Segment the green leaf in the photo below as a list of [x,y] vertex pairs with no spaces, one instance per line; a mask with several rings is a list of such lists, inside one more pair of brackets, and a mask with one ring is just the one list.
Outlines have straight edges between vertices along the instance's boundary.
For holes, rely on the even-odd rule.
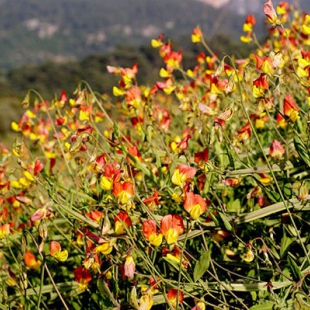
[[294,281],[298,282],[302,277],[302,275],[300,270],[294,259],[289,255],[288,256],[288,262],[290,269],[291,270]]
[[232,232],[233,230],[233,228],[226,216],[227,215],[222,214],[224,213],[219,212],[219,215],[223,223],[226,230]]
[[209,247],[211,248],[207,251],[204,251],[197,262],[195,266],[194,271],[193,278],[194,276],[194,282],[197,282],[204,274],[208,269],[210,264],[211,254],[212,251],[210,250],[213,248]]
[[256,305],[251,307],[250,310],[270,310],[274,309],[275,303],[273,302],[267,302],[262,304]]
[[285,229],[283,231],[283,238],[281,239],[280,256],[282,259],[285,254],[286,254],[288,250],[290,245],[297,239],[295,238],[290,238],[288,237]]
[[304,144],[298,135],[295,135],[294,140],[294,145],[297,152],[300,157],[304,163],[310,167],[310,159],[309,154]]
[[268,197],[271,201],[275,203],[280,201],[280,197],[281,198],[279,194],[275,192],[270,190],[266,190],[265,192]]

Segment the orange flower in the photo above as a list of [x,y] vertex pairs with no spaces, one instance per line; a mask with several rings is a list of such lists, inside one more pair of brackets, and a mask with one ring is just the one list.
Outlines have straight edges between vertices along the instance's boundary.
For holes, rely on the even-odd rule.
[[269,150],[269,154],[271,157],[281,159],[285,151],[283,146],[282,145],[278,140],[274,140],[271,145]]
[[254,98],[258,98],[263,97],[266,90],[268,89],[269,85],[267,81],[266,76],[265,74],[261,74],[259,78],[253,81],[253,86],[252,93]]
[[165,216],[164,216],[161,221],[161,226],[160,228],[161,232],[164,236],[168,244],[172,244],[177,242],[177,238],[183,233],[185,228],[184,227],[183,220],[179,215],[173,214],[174,215],[169,214]]
[[294,122],[300,118],[299,113],[300,111],[293,98],[290,94],[287,94],[284,99],[283,107],[284,115],[288,116],[290,120]]
[[143,200],[143,203],[146,204],[151,211],[154,211],[155,207],[159,205],[159,201],[158,192],[159,191],[155,190],[154,194],[150,197]]
[[125,234],[126,232],[125,226],[127,228],[129,228],[132,224],[131,220],[130,218],[127,213],[128,212],[122,211],[121,211],[114,217],[115,227],[115,233],[118,235]]
[[182,62],[183,55],[182,57],[182,51],[180,52],[171,51],[170,53],[166,54],[164,58],[164,62],[166,63],[168,72],[169,71],[171,71],[174,69],[176,69],[180,67],[180,63]]
[[172,175],[172,183],[176,185],[180,186],[186,181],[194,177],[196,173],[196,169],[186,165],[179,165]]
[[0,227],[0,240],[4,238],[8,235],[9,235],[10,231],[10,226],[9,224],[5,224],[1,226]]
[[171,290],[170,288],[167,294],[167,297],[169,301],[173,307],[176,307],[177,301],[177,295],[178,297],[178,303],[182,303],[184,297],[182,291],[171,288]]
[[101,211],[95,210],[94,211],[86,212],[85,215],[99,224],[101,220],[102,217],[104,217],[104,215]]
[[143,234],[150,243],[155,246],[159,246],[162,242],[162,234],[158,234],[156,224],[156,222],[152,220],[148,220],[142,223],[142,232]]
[[237,131],[238,136],[238,140],[243,141],[244,141],[250,138],[251,136],[251,130],[250,123],[248,122],[245,127],[244,127],[241,129]]
[[105,167],[104,168],[104,174],[101,178],[100,183],[100,187],[104,190],[111,190],[113,186],[113,182],[115,182],[119,180],[120,176],[120,168],[117,164],[107,163],[106,165],[104,163],[100,164],[100,165],[105,165]]
[[256,68],[264,73],[268,75],[272,74],[274,70],[273,67],[272,61],[270,57],[259,57],[258,55],[254,55],[256,64]]
[[118,198],[119,202],[122,204],[127,204],[132,197],[134,193],[133,192],[133,184],[130,182],[115,182],[113,188],[113,192],[112,192],[115,197]]
[[26,251],[24,258],[24,261],[27,267],[31,268],[36,269],[40,268],[41,264],[41,261],[37,260],[33,253],[30,251]]
[[205,212],[206,210],[207,203],[206,202],[201,196],[192,192],[187,192],[189,193],[186,193],[184,204],[184,209],[188,212],[189,212],[192,219],[197,220],[201,214]]
[[139,108],[142,101],[142,97],[141,90],[138,86],[134,85],[126,92],[126,103],[128,108],[135,107],[133,108],[137,109]]
[[243,25],[243,31],[246,32],[246,36],[241,36],[241,41],[247,43],[252,41],[252,37],[253,27],[255,25],[256,21],[254,15],[250,14],[251,15],[248,15],[246,19],[244,24]]
[[92,279],[90,272],[85,268],[81,266],[79,266],[74,270],[75,280],[77,283],[78,281],[78,289],[81,291],[85,291],[87,288],[89,283]]
[[55,258],[59,261],[64,262],[68,257],[68,252],[67,250],[61,251],[61,246],[58,242],[54,241],[53,240],[50,244],[50,252],[51,256]]
[[[142,157],[139,151],[136,146],[129,146],[127,149],[128,153],[133,157],[139,162],[143,161],[142,160]],[[129,156],[128,156],[126,158],[134,167],[135,163]]]
[[191,39],[193,43],[197,43],[201,42],[201,40],[203,36],[203,34],[200,28],[199,27],[195,27],[193,30],[193,32],[191,36]]

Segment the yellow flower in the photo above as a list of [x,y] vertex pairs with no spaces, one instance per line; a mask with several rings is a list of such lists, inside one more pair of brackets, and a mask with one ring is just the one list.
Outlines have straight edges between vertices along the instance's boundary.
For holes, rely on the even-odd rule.
[[105,177],[103,176],[100,181],[100,186],[103,190],[107,190],[107,191],[112,189],[112,185],[113,185],[111,181],[110,181]]
[[95,248],[95,252],[99,252],[105,255],[107,255],[111,253],[113,249],[113,248],[110,243],[111,242],[104,242],[104,243],[100,245]]

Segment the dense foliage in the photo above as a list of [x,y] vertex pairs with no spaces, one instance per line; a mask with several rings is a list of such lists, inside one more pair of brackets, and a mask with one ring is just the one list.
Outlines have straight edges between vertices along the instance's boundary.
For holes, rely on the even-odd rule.
[[[106,69],[120,80],[112,89],[116,99],[112,106],[110,96],[95,94],[86,82],[82,81],[70,99],[64,90],[57,99],[46,101],[36,91],[30,91],[22,102],[25,111],[19,122],[12,122],[12,129],[19,134],[11,149],[0,143],[0,173],[0,308],[5,309],[180,309],[310,309],[309,284],[310,265],[309,224],[309,178],[310,156],[309,148],[310,66],[310,15],[299,13],[283,1],[275,10],[270,0],[263,6],[270,27],[267,41],[247,58],[237,59],[227,55],[222,58],[209,48],[199,27],[193,28],[192,43],[202,45],[211,56],[199,52],[194,66],[186,71],[182,65],[183,54],[161,35],[151,45],[158,50],[164,64],[159,73],[160,78],[149,87],[138,83],[139,67],[136,63],[129,67],[110,66]],[[244,23],[242,41],[248,43],[257,39],[254,34],[255,18],[250,14]]]

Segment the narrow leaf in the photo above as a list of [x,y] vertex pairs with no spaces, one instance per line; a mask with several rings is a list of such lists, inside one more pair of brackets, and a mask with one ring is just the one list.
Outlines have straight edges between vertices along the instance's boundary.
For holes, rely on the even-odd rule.
[[294,144],[295,148],[298,153],[298,154],[304,163],[308,165],[310,168],[310,159],[309,154],[304,144],[298,135],[295,135],[294,140]]
[[292,273],[293,278],[297,283],[302,277],[302,275],[300,270],[294,259],[289,255],[288,256],[288,263]]
[[231,232],[233,231],[233,227],[232,226],[227,218],[223,213],[219,212],[219,215],[223,223],[226,230]]

